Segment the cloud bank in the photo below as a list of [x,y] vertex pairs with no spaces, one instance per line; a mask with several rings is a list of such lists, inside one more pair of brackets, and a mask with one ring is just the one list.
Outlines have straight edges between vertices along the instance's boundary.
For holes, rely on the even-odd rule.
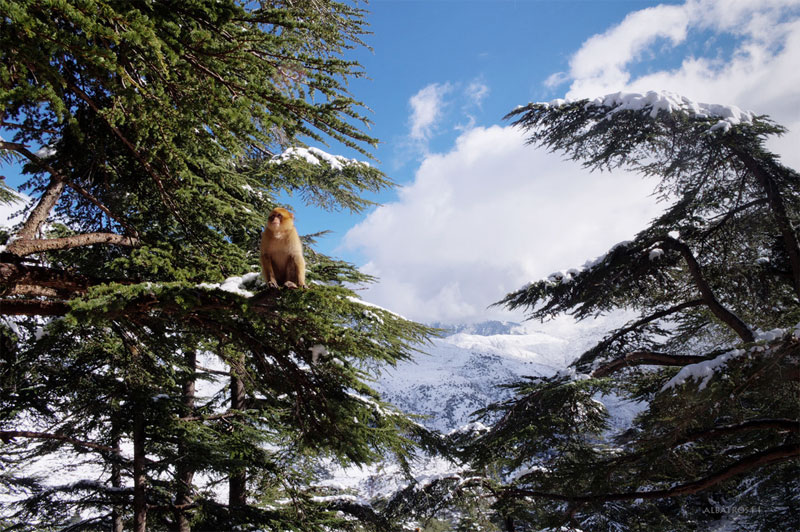
[[[655,183],[627,173],[591,174],[553,154],[525,145],[520,132],[509,127],[475,127],[469,124],[448,153],[425,155],[412,183],[401,190],[397,201],[380,207],[345,235],[345,246],[360,250],[369,260],[362,269],[381,278],[363,297],[421,322],[467,322],[495,318],[519,318],[499,309],[485,308],[532,279],[542,278],[555,270],[576,267],[641,229],[659,210],[650,194]],[[567,98],[594,97],[618,91],[670,90],[702,102],[729,104],[770,116],[791,131],[770,146],[789,165],[800,169],[800,64],[800,4],[795,0],[687,0],[683,5],[663,5],[633,12],[617,25],[586,40],[570,59],[568,72],[556,72],[541,82],[552,89],[568,83]],[[410,136],[428,142],[453,84],[432,84],[413,97]],[[667,68],[653,69],[653,60],[664,54],[678,54],[679,60]],[[472,93],[479,104],[489,91],[476,84]]]
[[382,279],[364,297],[418,321],[467,322],[510,317],[506,311],[486,308],[527,281],[548,275],[555,269],[579,266],[587,259],[607,251],[607,243],[629,238],[652,217],[654,200],[648,196],[654,185],[630,174],[589,173],[575,164],[564,163],[559,156],[526,146],[521,131],[508,127],[493,126],[488,128],[474,128],[459,137],[452,152],[428,156],[420,166],[413,184],[400,190],[399,201],[380,207],[345,235],[345,246],[357,248],[372,259],[361,269]]

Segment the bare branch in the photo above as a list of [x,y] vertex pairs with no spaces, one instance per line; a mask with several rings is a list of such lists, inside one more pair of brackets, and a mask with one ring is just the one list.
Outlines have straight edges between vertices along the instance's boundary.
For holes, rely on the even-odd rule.
[[679,252],[685,261],[695,285],[701,293],[703,301],[717,318],[728,326],[745,342],[753,342],[755,338],[752,331],[741,319],[726,308],[718,301],[702,272],[701,268],[694,255],[688,245],[674,238],[668,237],[658,239],[667,247],[673,249]]
[[18,239],[13,242],[14,246],[13,253],[21,257],[44,251],[62,250],[98,244],[104,244],[131,247],[136,247],[141,243],[136,237],[121,235],[114,233],[85,233],[66,237],[47,239]]
[[38,439],[62,441],[77,447],[82,447],[110,453],[120,455],[121,451],[120,449],[85,441],[79,440],[66,435],[40,432],[24,431],[0,431],[0,439],[5,443],[9,443],[15,438],[21,438]]

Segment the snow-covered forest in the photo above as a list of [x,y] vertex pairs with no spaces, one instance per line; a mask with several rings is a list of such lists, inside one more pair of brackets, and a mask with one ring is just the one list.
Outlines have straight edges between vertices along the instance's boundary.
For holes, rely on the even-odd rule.
[[[625,92],[515,106],[505,118],[526,135],[530,150],[548,150],[596,172],[626,170],[648,180],[665,208],[658,217],[603,253],[498,296],[494,307],[523,312],[525,323],[422,324],[362,299],[358,289],[378,280],[348,263],[315,250],[316,235],[302,236],[307,287],[269,286],[261,270],[259,242],[269,214],[290,193],[321,210],[362,212],[372,205],[371,194],[395,186],[372,157],[366,104],[353,97],[347,83],[363,75],[359,63],[342,58],[368,35],[368,12],[348,2],[120,2],[93,0],[82,2],[0,2],[0,164],[21,166],[25,181],[18,191],[0,180],[0,531],[174,530],[333,531],[686,531],[783,530],[800,528],[800,176],[766,146],[787,130],[768,116],[719,102],[698,102],[670,91]],[[333,142],[361,156],[354,159],[316,146]]]

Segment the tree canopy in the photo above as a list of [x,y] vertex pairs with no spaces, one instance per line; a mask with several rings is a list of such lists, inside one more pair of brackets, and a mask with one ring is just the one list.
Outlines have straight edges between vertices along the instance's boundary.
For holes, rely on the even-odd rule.
[[[566,313],[583,319],[623,308],[636,316],[579,357],[570,371],[551,378],[529,380],[515,385],[516,397],[486,410],[500,417],[489,432],[477,438],[473,448],[476,464],[495,464],[519,474],[497,489],[505,514],[523,522],[605,530],[645,528],[649,530],[694,530],[707,527],[725,514],[725,508],[745,508],[736,516],[742,526],[773,531],[797,522],[798,462],[800,330],[800,258],[797,227],[800,216],[800,177],[765,148],[766,138],[784,131],[769,119],[726,106],[698,104],[672,93],[615,94],[593,100],[528,105],[509,114],[534,143],[564,153],[594,170],[624,168],[658,179],[658,192],[669,207],[631,241],[618,244],[604,256],[511,293],[499,304],[528,309],[530,318],[542,319]],[[615,431],[599,398],[612,395],[637,403],[641,412],[630,427]]]
[[[656,190],[667,205],[664,212],[630,241],[618,243],[604,255],[511,292],[498,305],[526,310],[530,319],[545,320],[565,313],[582,320],[613,312],[631,318],[577,358],[571,366],[551,377],[530,377],[509,386],[514,395],[477,413],[489,427],[476,426],[459,436],[452,448],[471,469],[419,488],[417,496],[467,507],[455,521],[464,530],[477,526],[501,531],[554,530],[710,530],[722,525],[751,530],[782,530],[800,523],[797,511],[800,491],[800,268],[798,241],[800,214],[800,176],[764,146],[769,137],[785,131],[768,118],[727,106],[700,104],[672,93],[652,92],[645,94],[618,93],[599,98],[525,105],[507,115],[528,134],[530,143],[563,153],[592,170],[626,169],[657,180]],[[614,419],[605,404],[625,405],[636,414],[633,420]]]
[[[363,195],[393,184],[372,165],[306,147],[306,142],[326,142],[367,155],[375,140],[365,133],[365,107],[347,92],[347,81],[364,75],[358,64],[346,58],[347,50],[364,45],[365,12],[353,4],[324,0],[275,2],[86,0],[76,1],[0,1],[0,147],[4,162],[22,160],[27,178],[24,188],[33,198],[22,223],[4,237],[0,261],[0,342],[0,434],[4,450],[0,484],[13,498],[2,506],[0,525],[24,530],[173,529],[343,530],[371,526],[369,508],[314,497],[320,461],[363,465],[389,454],[404,460],[415,445],[420,427],[379,399],[368,383],[380,366],[408,358],[431,331],[383,309],[363,304],[347,286],[372,281],[352,266],[314,252],[313,237],[306,237],[309,290],[270,290],[259,280],[257,244],[260,231],[280,192],[296,193],[321,208],[360,210],[370,204]],[[34,469],[48,463],[73,464],[72,481],[55,485]]]

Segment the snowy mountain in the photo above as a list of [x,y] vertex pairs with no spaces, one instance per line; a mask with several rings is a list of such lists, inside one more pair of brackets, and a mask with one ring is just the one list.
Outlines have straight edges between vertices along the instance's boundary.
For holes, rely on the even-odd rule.
[[444,327],[450,334],[421,347],[425,354],[420,354],[413,360],[388,369],[379,378],[376,387],[384,397],[405,412],[426,416],[421,423],[429,428],[447,432],[469,423],[473,412],[507,396],[508,391],[499,386],[519,380],[523,376],[550,376],[567,369],[570,363],[600,339],[610,329],[609,319],[579,323],[567,318],[545,323],[519,323],[493,321],[475,324]]

